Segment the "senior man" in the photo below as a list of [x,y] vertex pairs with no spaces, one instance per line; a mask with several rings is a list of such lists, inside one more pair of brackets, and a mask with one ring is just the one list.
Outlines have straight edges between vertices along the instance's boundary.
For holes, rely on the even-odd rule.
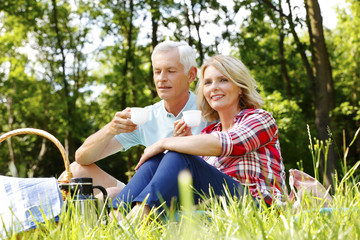
[[[157,93],[162,100],[152,105],[146,107],[149,111],[149,117],[147,122],[143,125],[136,125],[130,120],[131,116],[131,111],[129,107],[124,110],[116,113],[111,122],[95,133],[87,138],[80,148],[76,151],[75,160],[70,166],[73,177],[92,177],[95,185],[101,185],[107,189],[110,199],[114,197],[124,188],[125,184],[121,182],[97,166],[95,162],[120,151],[125,151],[133,146],[138,145],[150,146],[160,139],[172,136],[185,135],[183,131],[174,127],[174,122],[181,120],[183,111],[197,109],[196,96],[189,89],[190,85],[195,79],[197,74],[196,59],[195,51],[185,42],[180,42],[166,41],[159,44],[155,47],[151,57],[153,68],[153,76],[156,87]],[[193,134],[197,134],[209,124],[205,120],[197,127],[190,128]],[[60,179],[64,177],[63,174]]]

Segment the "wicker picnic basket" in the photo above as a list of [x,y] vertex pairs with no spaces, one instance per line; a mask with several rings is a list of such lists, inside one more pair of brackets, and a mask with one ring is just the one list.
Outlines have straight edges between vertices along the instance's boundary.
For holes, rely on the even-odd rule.
[[19,129],[13,130],[4,134],[0,136],[0,143],[9,138],[13,136],[20,135],[29,134],[33,134],[41,136],[49,140],[54,143],[59,150],[62,156],[65,168],[65,176],[61,182],[68,183],[70,179],[72,176],[72,174],[70,170],[70,163],[64,147],[63,146],[54,136],[47,132],[43,130],[31,128],[21,128]]

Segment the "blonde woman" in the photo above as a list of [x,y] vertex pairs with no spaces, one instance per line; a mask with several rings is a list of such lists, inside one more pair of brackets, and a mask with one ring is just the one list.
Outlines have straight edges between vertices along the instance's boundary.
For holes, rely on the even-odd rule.
[[[160,140],[145,149],[144,153],[136,167],[137,172],[129,183],[113,202],[115,207],[120,206],[122,202],[128,203],[132,202],[135,206],[132,211],[137,211],[141,203],[145,201],[145,213],[149,211],[152,207],[160,205],[163,199],[168,206],[172,197],[178,197],[178,190],[177,175],[184,169],[188,169],[193,177],[193,186],[197,192],[209,193],[209,185],[216,195],[224,195],[224,184],[229,188],[230,194],[240,196],[249,188],[249,193],[255,199],[263,199],[269,206],[276,200],[282,200],[285,189],[285,173],[280,150],[278,129],[275,120],[270,113],[260,108],[264,101],[256,89],[256,83],[243,63],[238,59],[232,56],[217,55],[206,61],[201,69],[201,74],[197,89],[198,103],[204,117],[209,121],[219,119],[218,123],[213,124],[203,130],[200,135],[191,135],[191,130],[182,120],[178,121],[174,131],[179,136]],[[201,197],[194,194],[195,202]]]

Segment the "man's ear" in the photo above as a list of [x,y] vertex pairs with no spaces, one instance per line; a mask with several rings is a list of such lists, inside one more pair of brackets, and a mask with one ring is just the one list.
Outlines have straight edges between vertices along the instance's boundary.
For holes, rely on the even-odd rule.
[[196,78],[197,74],[197,68],[195,67],[191,67],[191,69],[189,71],[188,76],[188,80],[189,84],[193,82]]

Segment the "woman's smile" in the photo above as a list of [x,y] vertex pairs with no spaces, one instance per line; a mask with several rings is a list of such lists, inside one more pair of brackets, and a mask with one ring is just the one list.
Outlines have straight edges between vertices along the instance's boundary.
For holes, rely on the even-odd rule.
[[211,99],[214,101],[218,100],[224,97],[224,95],[222,94],[215,94],[217,95],[213,95],[212,94]]

